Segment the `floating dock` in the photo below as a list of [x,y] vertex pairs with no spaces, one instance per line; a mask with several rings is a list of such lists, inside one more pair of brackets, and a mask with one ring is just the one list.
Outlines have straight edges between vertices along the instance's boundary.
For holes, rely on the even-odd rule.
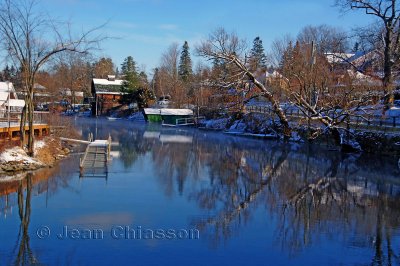
[[108,140],[96,140],[89,143],[86,149],[84,156],[80,161],[80,177],[102,177],[107,179],[108,173],[108,162],[110,159],[111,148],[112,142],[110,136]]

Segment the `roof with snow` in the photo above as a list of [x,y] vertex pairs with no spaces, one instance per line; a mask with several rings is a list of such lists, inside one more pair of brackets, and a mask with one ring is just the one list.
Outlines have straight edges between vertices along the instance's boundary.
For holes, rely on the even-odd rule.
[[330,64],[335,63],[343,63],[351,61],[356,54],[352,53],[327,53],[325,54],[327,59]]
[[0,105],[8,99],[8,92],[1,92],[0,90]]
[[75,97],[84,97],[84,93],[81,91],[74,91],[72,92],[71,89],[67,88],[61,88],[60,91],[61,91],[61,95],[66,96],[72,96],[72,93],[73,93]]
[[144,111],[146,115],[152,115],[150,114],[157,115],[193,115],[193,111],[189,109],[179,109],[161,108],[162,109],[154,108],[144,108]]
[[5,101],[5,106],[16,107],[24,107],[25,105],[25,101],[23,100],[14,99],[10,99],[8,103],[8,100],[6,103]]
[[37,90],[46,90],[47,88],[42,85],[38,83],[35,83],[34,85],[34,89]]
[[114,94],[122,94],[121,90],[121,86],[123,85],[124,80],[115,79],[111,77],[107,78],[109,79],[100,79],[94,78],[92,81],[92,93],[97,94],[105,94],[109,93]]
[[378,78],[374,77],[364,74],[359,71],[355,71],[349,70],[347,71],[349,76],[350,77],[354,79],[354,83],[358,85],[381,86],[382,86],[382,81]]
[[12,82],[8,82],[8,81],[6,82],[0,82],[0,92],[15,92],[15,90]]
[[14,88],[13,83],[9,82],[0,82],[0,105],[3,105],[8,99],[10,95],[10,99],[16,99],[17,97],[17,95]]

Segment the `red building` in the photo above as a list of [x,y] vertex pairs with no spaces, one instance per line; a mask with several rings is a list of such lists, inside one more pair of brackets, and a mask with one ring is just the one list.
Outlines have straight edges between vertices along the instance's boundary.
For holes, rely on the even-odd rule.
[[95,77],[92,81],[92,93],[94,97],[95,101],[92,106],[92,112],[95,116],[107,114],[112,108],[122,105],[118,102],[123,94],[121,90],[121,87],[124,81],[125,80],[121,80],[115,79],[115,76],[109,75],[107,79],[97,79]]

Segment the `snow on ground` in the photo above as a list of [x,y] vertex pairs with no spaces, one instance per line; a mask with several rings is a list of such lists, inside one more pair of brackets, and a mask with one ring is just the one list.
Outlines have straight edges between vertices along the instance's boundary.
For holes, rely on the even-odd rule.
[[4,152],[0,154],[0,163],[20,162],[27,164],[40,164],[40,162],[39,162],[33,158],[29,157],[23,149],[19,147],[13,147],[13,148],[5,150]]
[[46,144],[45,141],[35,141],[34,144],[34,150],[35,152],[43,148],[45,145]]
[[207,120],[205,123],[205,127],[209,129],[225,129],[226,125],[228,121],[228,119],[226,118],[221,118],[223,119],[219,119]]
[[247,126],[242,120],[239,120],[235,121],[233,125],[229,128],[229,131],[235,132],[239,132],[244,133],[246,128],[247,128]]

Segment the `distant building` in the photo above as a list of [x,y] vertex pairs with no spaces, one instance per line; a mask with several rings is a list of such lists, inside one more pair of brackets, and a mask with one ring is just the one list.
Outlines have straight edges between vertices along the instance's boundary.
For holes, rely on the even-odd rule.
[[[33,98],[33,102],[35,106],[37,106],[48,102],[51,100],[51,96],[48,92],[47,88],[38,83],[35,83],[33,89],[34,89]],[[22,99],[23,98],[24,98],[27,93],[25,92],[28,90],[24,89],[19,89],[17,92],[18,97]]]
[[43,110],[43,106],[46,105],[53,100],[46,87],[38,83],[35,83],[34,86],[34,96],[33,101],[36,109],[39,110]]
[[326,53],[325,55],[327,60],[329,64],[347,64],[352,61],[355,55],[355,53]]
[[9,110],[12,111],[19,111],[23,108],[25,104],[25,100],[19,100],[17,96],[17,94],[14,88],[13,83],[9,82],[0,82],[0,117],[4,117],[5,113]]
[[59,89],[62,99],[67,101],[72,104],[79,104],[83,102],[84,97],[84,93],[81,91],[76,91],[72,90],[69,88],[62,88],[60,89]]
[[120,105],[119,101],[124,93],[121,91],[121,87],[123,84],[124,80],[115,79],[115,75],[109,75],[107,79],[100,79],[94,78],[92,81],[92,85],[91,89],[94,97],[94,102],[92,106],[92,113],[97,116],[108,113],[110,109],[111,109]]

